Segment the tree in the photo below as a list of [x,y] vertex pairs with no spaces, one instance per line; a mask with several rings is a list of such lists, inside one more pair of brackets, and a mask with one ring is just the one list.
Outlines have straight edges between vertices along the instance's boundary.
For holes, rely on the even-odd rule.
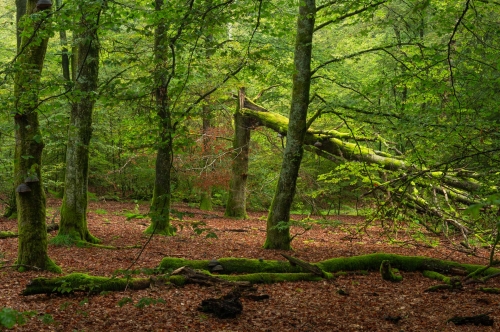
[[[77,7],[78,11],[81,15],[77,30],[75,32],[75,39],[78,43],[77,68],[77,74],[73,94],[74,98],[71,106],[70,123],[68,129],[68,143],[66,151],[66,167],[64,193],[61,211],[61,218],[58,236],[53,239],[54,244],[63,240],[63,243],[81,241],[97,243],[98,239],[90,234],[87,224],[87,207],[89,148],[92,132],[92,113],[97,94],[99,59],[99,46],[97,33],[102,6],[102,2],[95,2],[79,1]],[[64,77],[69,79],[69,70]]]
[[155,65],[154,76],[154,93],[156,112],[159,122],[159,134],[157,146],[156,168],[152,202],[150,209],[151,223],[145,232],[166,235],[173,235],[174,231],[170,223],[171,185],[171,171],[173,159],[173,150],[172,116],[170,106],[168,86],[169,82],[168,47],[175,47],[175,40],[170,40],[167,29],[167,19],[165,16],[164,0],[155,0],[155,12],[158,18],[154,40],[154,61]]
[[56,272],[60,272],[60,268],[52,262],[48,256],[47,249],[46,222],[45,224],[46,206],[44,187],[42,183],[41,166],[42,153],[44,145],[40,130],[37,110],[38,104],[38,91],[48,40],[47,29],[51,6],[37,8],[37,0],[29,0],[27,4],[21,48],[17,61],[18,68],[15,77],[15,108],[14,112],[16,142],[15,151],[15,174],[16,196],[18,215],[18,225],[19,239],[17,264],[22,268],[38,268]]
[[[297,32],[295,45],[293,87],[290,114],[290,121],[287,134],[287,139],[280,176],[268,217],[267,224],[266,240],[264,247],[270,249],[290,249],[290,236],[288,223],[290,218],[290,208],[295,194],[297,177],[303,153],[303,143],[306,130],[307,111],[309,104],[309,93],[311,81],[311,57],[316,7],[315,0],[306,0],[299,5],[299,13],[297,21]],[[284,227],[280,227],[280,223],[285,223]]]
[[237,109],[234,115],[234,128],[233,147],[232,176],[226,205],[225,216],[235,218],[245,219],[247,217],[246,206],[246,186],[248,174],[248,169],[249,147],[251,131],[250,129],[251,123],[250,119],[242,114],[242,109],[250,104],[245,105],[245,92],[243,88],[239,89]]

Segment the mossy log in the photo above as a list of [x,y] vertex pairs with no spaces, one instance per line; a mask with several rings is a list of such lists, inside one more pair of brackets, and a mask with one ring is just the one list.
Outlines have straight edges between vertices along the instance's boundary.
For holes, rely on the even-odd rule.
[[424,276],[431,279],[441,281],[446,284],[451,286],[454,288],[462,288],[461,281],[456,277],[449,277],[434,271],[430,271],[426,270],[422,272],[423,276]]
[[18,237],[18,233],[9,231],[0,231],[0,239],[10,238],[14,237]]
[[137,290],[149,288],[152,281],[150,278],[119,278],[92,276],[81,273],[73,273],[65,276],[53,278],[48,278],[42,277],[34,279],[30,282],[22,292],[23,296],[39,294],[64,294],[78,292],[85,292],[98,293],[102,291],[122,291],[128,289]]
[[290,263],[293,266],[299,266],[303,269],[321,277],[326,278],[328,277],[327,273],[321,269],[317,266],[301,260],[291,256],[284,254],[281,255],[286,258]]
[[391,266],[390,261],[386,260],[383,260],[380,266],[380,273],[382,277],[383,280],[394,282],[398,282],[402,281],[403,277],[399,274],[396,274],[394,270]]
[[485,293],[494,294],[500,294],[500,288],[492,288],[484,287],[480,287],[478,290]]
[[[236,258],[223,258],[216,260],[222,267],[225,274],[213,275],[209,273],[209,260],[191,260],[167,257],[162,260],[159,270],[164,272],[173,271],[182,267],[189,267],[182,270],[186,271],[201,270],[193,272],[204,281],[211,280],[208,284],[215,282],[224,284],[223,280],[234,283],[243,284],[269,283],[301,281],[318,281],[332,278],[353,271],[378,271],[383,261],[389,261],[392,267],[396,267],[401,271],[410,272],[432,270],[443,273],[465,275],[483,267],[479,265],[463,264],[455,262],[417,256],[405,256],[381,253],[377,253],[360,256],[333,258],[313,264],[324,272],[323,276],[305,271],[298,265],[292,266],[288,261]],[[75,273],[63,277],[51,278],[37,278],[27,285],[22,294],[26,295],[59,293],[60,294],[78,291],[92,292],[111,291],[119,291],[127,289],[145,289],[151,285],[152,280],[148,278],[112,278],[92,276],[79,273]],[[198,280],[193,275],[182,273],[173,273],[166,281],[179,286]],[[498,268],[489,268],[481,274],[490,275],[500,272]],[[238,275],[229,275],[236,272]]]
[[[315,263],[322,271],[333,273],[343,271],[357,271],[361,270],[378,271],[382,262],[386,260],[390,261],[391,266],[405,272],[413,272],[426,270],[455,275],[465,275],[484,267],[480,265],[462,264],[457,262],[441,260],[422,256],[406,256],[394,254],[380,253],[376,253],[358,256],[333,258]],[[293,266],[284,261],[256,259],[234,258],[222,258],[217,260],[223,268],[224,274],[239,273],[294,273],[303,272],[302,268],[298,266]],[[164,271],[173,270],[184,266],[188,266],[195,269],[205,270],[209,271],[209,260],[191,260],[169,257],[165,257],[160,264],[159,269]],[[481,273],[483,275],[489,275],[500,272],[499,268],[489,268]]]

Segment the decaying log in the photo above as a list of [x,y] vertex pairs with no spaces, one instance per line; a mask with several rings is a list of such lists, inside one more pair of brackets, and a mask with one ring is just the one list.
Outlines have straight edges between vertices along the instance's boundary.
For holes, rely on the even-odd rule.
[[122,291],[128,289],[137,290],[150,288],[151,284],[151,278],[120,278],[93,276],[81,273],[73,273],[62,277],[50,278],[41,277],[33,279],[25,288],[22,292],[23,296],[39,294],[65,294],[77,292],[83,292],[98,293],[102,291]]
[[448,322],[452,322],[456,325],[474,324],[475,325],[493,326],[494,321],[493,318],[489,317],[488,313],[484,314],[482,314],[474,316],[455,316],[449,319]]
[[305,270],[310,272],[314,274],[327,279],[331,277],[327,275],[327,273],[317,266],[293,257],[285,254],[281,255],[286,258],[290,263],[293,266],[297,265],[304,269]]
[[240,299],[241,295],[239,291],[235,289],[223,296],[219,298],[211,298],[203,300],[197,310],[208,313],[213,313],[216,317],[224,319],[225,318],[233,318],[242,312],[243,308],[242,304]]
[[[169,280],[175,284],[179,284],[179,280],[183,284],[189,283],[205,285],[213,285],[217,284],[234,285],[235,283],[203,273],[196,271],[188,266],[184,266],[177,269],[171,273]],[[250,282],[239,281],[241,282],[236,282],[240,285],[250,285]],[[182,276],[183,279],[178,278],[175,276]]]
[[[350,257],[342,257],[334,258],[314,263],[317,266],[323,271],[333,273],[343,271],[358,271],[363,270],[374,271],[378,271],[383,260],[387,260],[391,262],[392,267],[398,268],[400,271],[411,272],[428,270],[451,275],[466,275],[485,266],[466,264],[420,256],[407,256],[383,253],[374,253],[365,255]],[[298,266],[292,266],[286,261],[256,259],[234,258],[222,258],[217,260],[224,270],[224,274],[239,273],[285,273],[296,274],[303,270]],[[205,270],[209,270],[209,260],[189,260],[172,257],[165,257],[161,262],[159,268],[162,272],[178,268],[184,266],[188,266],[194,269]],[[500,272],[500,269],[491,267],[486,270],[481,272],[481,275],[491,275]]]

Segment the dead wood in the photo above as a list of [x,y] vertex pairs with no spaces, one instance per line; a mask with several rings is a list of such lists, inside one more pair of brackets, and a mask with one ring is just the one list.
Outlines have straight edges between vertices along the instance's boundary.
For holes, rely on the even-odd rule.
[[493,326],[494,321],[493,318],[489,317],[488,313],[484,314],[482,314],[474,316],[455,316],[449,319],[448,322],[452,322],[456,325],[461,325],[472,324],[476,325]]
[[284,254],[281,255],[286,258],[290,263],[293,267],[297,265],[304,269],[305,270],[324,278],[328,278],[328,277],[327,273],[317,266],[301,260],[297,258]]

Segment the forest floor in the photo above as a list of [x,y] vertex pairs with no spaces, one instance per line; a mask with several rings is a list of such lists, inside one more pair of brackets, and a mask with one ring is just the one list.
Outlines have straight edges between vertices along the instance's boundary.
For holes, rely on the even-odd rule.
[[[36,271],[20,273],[6,266],[14,264],[17,250],[17,238],[0,239],[0,261],[6,265],[0,269],[0,308],[9,307],[22,311],[35,310],[39,315],[29,319],[26,325],[14,327],[18,331],[497,331],[500,325],[500,295],[487,294],[476,291],[477,285],[466,285],[462,291],[444,291],[429,293],[423,291],[438,282],[425,278],[419,273],[403,273],[404,280],[399,283],[384,282],[376,270],[366,275],[349,275],[326,281],[283,283],[257,286],[260,294],[269,294],[269,299],[257,302],[243,299],[243,313],[234,319],[219,319],[196,310],[203,299],[222,296],[228,289],[195,285],[187,285],[180,288],[169,285],[158,285],[147,290],[114,292],[103,295],[76,294],[63,296],[36,295],[23,297],[19,294],[34,277],[55,275]],[[143,219],[127,220],[126,213],[135,210],[134,203],[112,202],[92,202],[89,208],[88,222],[91,233],[101,239],[103,244],[120,247],[137,246],[131,249],[110,249],[49,246],[49,255],[66,273],[83,272],[93,275],[110,276],[118,269],[137,269],[157,267],[163,257],[170,256],[191,259],[215,259],[225,257],[261,258],[283,260],[282,251],[261,249],[265,239],[266,213],[251,213],[248,220],[241,221],[224,218],[222,210],[206,212],[179,205],[174,208],[185,213],[181,221],[173,221],[179,230],[175,237],[154,236],[150,241],[143,233],[149,223]],[[326,227],[318,225],[294,239],[292,255],[306,261],[314,262],[330,258],[380,252],[425,256],[470,263],[487,264],[488,249],[478,249],[473,256],[454,250],[445,238],[429,238],[436,245],[430,246],[417,240],[419,231],[393,233],[390,238],[378,225],[370,225],[362,235],[356,231],[364,225],[364,218],[351,216],[331,216],[337,226]],[[457,326],[446,321],[454,316],[470,316],[487,313],[495,320],[493,327],[467,325]],[[205,233],[197,235],[189,225],[193,221],[203,221],[218,237],[207,238]],[[0,230],[17,231],[16,220],[0,219]],[[47,221],[59,218],[53,216],[61,201],[50,200]],[[137,306],[141,299],[156,299],[160,302],[142,307]],[[487,287],[500,287],[500,277],[487,281]],[[119,301],[130,297],[132,301],[120,307]],[[140,212],[147,213],[147,205],[140,205]],[[388,317],[401,317],[398,322],[391,321]],[[348,295],[339,295],[339,289],[346,291]],[[292,229],[293,234],[301,229]],[[147,245],[142,252],[140,246]]]

